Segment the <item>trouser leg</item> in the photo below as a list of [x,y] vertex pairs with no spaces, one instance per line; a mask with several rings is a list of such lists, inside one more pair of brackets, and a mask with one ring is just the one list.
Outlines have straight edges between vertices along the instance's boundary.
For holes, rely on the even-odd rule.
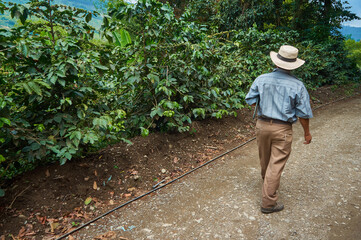
[[[266,122],[263,122],[258,130],[260,133],[257,134],[259,145],[260,152],[261,173],[264,177],[264,181],[262,191],[262,207],[266,208],[271,207],[275,205],[278,198],[277,191],[279,187],[280,183],[280,178],[285,165],[289,157],[291,152],[292,136],[292,126],[281,124],[274,124]],[[263,175],[264,169],[266,165],[265,175]],[[269,150],[270,148],[270,155],[266,154]]]
[[261,168],[261,173],[262,179],[264,179],[271,155],[271,142],[272,140],[270,135],[268,131],[265,131],[266,123],[258,120],[256,124],[256,134],[258,149],[260,162]]

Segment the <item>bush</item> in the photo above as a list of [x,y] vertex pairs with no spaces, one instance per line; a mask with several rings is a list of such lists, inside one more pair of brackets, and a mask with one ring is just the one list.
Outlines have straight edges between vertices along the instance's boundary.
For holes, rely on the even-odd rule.
[[347,39],[345,42],[345,46],[348,53],[347,57],[351,59],[356,62],[358,68],[361,69],[361,41],[357,42],[355,40],[351,39]]
[[[88,23],[94,14],[84,10],[71,8],[67,6],[49,5],[47,1],[37,1],[33,0],[28,7],[14,4],[9,8],[13,16],[18,16],[22,24],[11,29],[0,29],[0,57],[3,64],[0,70],[0,116],[1,166],[0,171],[1,177],[10,178],[20,171],[8,171],[14,168],[27,168],[23,162],[28,162],[33,165],[58,159],[62,165],[74,156],[98,147],[105,146],[112,141],[121,139],[117,134],[123,130],[123,124],[125,113],[114,101],[115,86],[112,79],[103,72],[109,69],[101,63],[101,48],[91,43],[95,31]],[[36,17],[36,21],[27,19],[28,15]]]
[[100,34],[110,42],[105,44],[104,39],[94,39],[95,29],[88,24],[95,13],[60,5],[49,5],[47,1],[33,0],[26,6],[12,4],[9,11],[23,23],[13,29],[0,29],[0,58],[3,63],[0,73],[0,174],[1,178],[10,178],[41,163],[58,160],[62,164],[75,157],[136,135],[146,136],[152,131],[188,131],[192,120],[210,117],[220,118],[226,115],[236,115],[236,110],[244,107],[244,97],[255,78],[263,73],[270,72],[274,67],[269,56],[270,51],[277,51],[281,45],[288,44],[299,47],[300,57],[306,60],[306,64],[295,73],[310,89],[326,84],[341,84],[350,80],[359,81],[361,75],[356,71],[354,59],[347,58],[342,42],[331,38],[321,44],[313,41],[301,41],[298,32],[273,29],[262,31],[255,25],[247,30],[232,30],[218,33],[214,24],[204,25],[192,21],[190,8],[181,16],[176,18],[171,7],[154,0],[143,0],[131,5],[120,2],[112,4],[104,18]]

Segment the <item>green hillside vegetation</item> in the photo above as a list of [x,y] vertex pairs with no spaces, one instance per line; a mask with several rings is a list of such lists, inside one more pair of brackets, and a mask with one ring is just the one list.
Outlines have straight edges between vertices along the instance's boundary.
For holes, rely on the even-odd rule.
[[349,54],[348,57],[354,60],[356,63],[359,69],[361,69],[361,40],[357,42],[355,40],[349,39],[345,41],[346,50],[347,50]]
[[[100,8],[104,9],[105,2],[103,4],[102,0],[98,0],[94,1],[90,0],[51,0],[52,4],[64,5],[79,8],[90,11],[92,11],[96,10],[96,5]],[[6,12],[3,14],[0,13],[0,26],[7,27],[11,27],[15,25],[16,24],[16,20],[11,17],[9,12]],[[90,23],[93,27],[100,28],[102,20],[100,16],[92,19]],[[14,0],[10,3],[17,4],[26,4],[30,1],[28,0]]]
[[[87,10],[95,10],[94,4],[94,1],[92,0],[51,0],[52,4],[66,5],[68,6],[80,8]],[[12,3],[21,4],[25,4],[31,1],[27,0],[11,0]],[[99,2],[97,1],[99,0],[95,1],[95,2]]]
[[[236,111],[245,107],[244,98],[251,84],[258,75],[272,70],[273,66],[269,58],[269,51],[278,49],[282,44],[292,44],[300,49],[300,57],[308,62],[296,73],[309,89],[328,84],[340,85],[359,82],[361,77],[355,57],[349,57],[342,37],[338,30],[342,21],[356,19],[339,0],[323,0],[308,2],[293,0],[282,1],[266,0],[247,0],[243,1],[227,0],[172,1],[140,0],[135,6],[113,0],[110,4],[100,29],[95,29],[89,22],[99,15],[95,12],[54,4],[41,0],[32,0],[28,5],[6,4],[0,0],[0,11],[20,23],[11,28],[0,29],[0,148],[0,176],[2,180],[9,179],[40,164],[58,161],[63,164],[70,160],[120,141],[126,141],[136,135],[146,136],[152,131],[174,131],[185,132],[190,130],[190,123],[196,119],[219,118],[229,115],[236,115]],[[101,34],[101,39],[94,39],[97,32]]]

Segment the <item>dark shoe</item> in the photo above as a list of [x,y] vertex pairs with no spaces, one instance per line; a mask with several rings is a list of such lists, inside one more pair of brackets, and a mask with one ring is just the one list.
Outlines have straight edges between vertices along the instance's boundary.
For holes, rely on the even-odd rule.
[[261,207],[261,212],[267,214],[271,213],[276,212],[282,211],[284,209],[284,205],[280,203],[276,203],[276,205],[270,208],[265,208]]

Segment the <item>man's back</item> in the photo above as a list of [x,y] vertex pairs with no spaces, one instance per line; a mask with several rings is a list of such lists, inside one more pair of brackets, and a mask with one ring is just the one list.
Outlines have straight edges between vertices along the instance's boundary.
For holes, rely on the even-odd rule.
[[297,121],[297,117],[308,118],[312,117],[312,112],[309,104],[304,104],[309,102],[309,96],[305,87],[304,84],[295,77],[289,74],[288,71],[281,69],[275,69],[272,73],[264,74],[258,77],[253,84],[245,100],[250,104],[250,100],[258,95],[260,101],[259,104],[258,115],[259,117],[276,119],[292,123]]

